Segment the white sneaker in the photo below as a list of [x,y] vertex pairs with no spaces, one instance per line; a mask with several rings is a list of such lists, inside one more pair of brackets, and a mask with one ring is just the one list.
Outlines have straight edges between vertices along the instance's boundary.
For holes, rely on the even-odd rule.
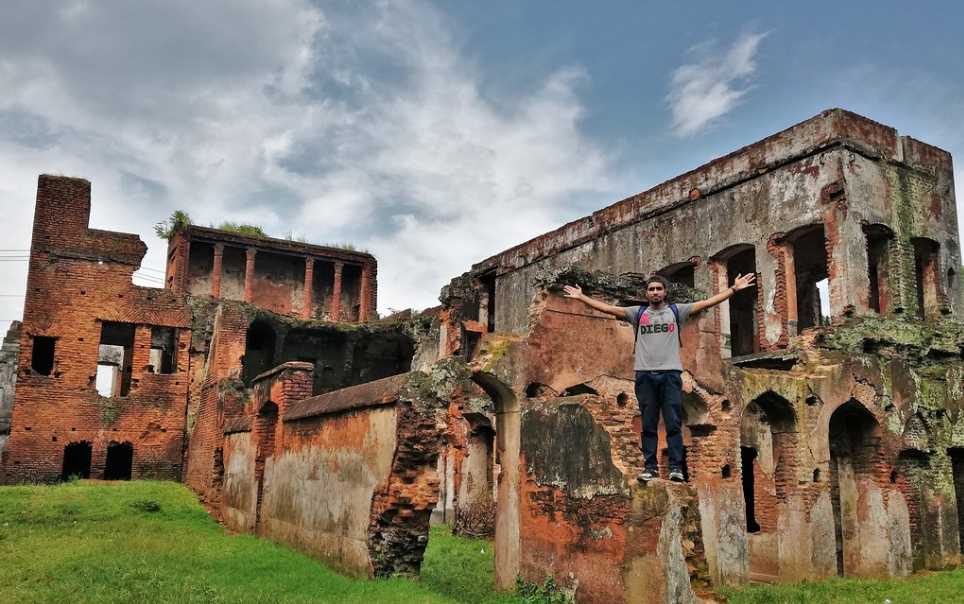
[[684,482],[684,475],[681,470],[675,469],[671,469],[669,472],[669,479],[674,482]]
[[658,478],[658,473],[656,470],[648,469],[648,468],[641,472],[638,477],[638,481],[643,482],[647,482],[654,479]]

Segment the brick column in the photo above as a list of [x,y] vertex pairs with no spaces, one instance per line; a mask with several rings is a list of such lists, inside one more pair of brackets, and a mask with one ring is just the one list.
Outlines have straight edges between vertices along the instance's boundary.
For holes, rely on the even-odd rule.
[[359,315],[359,324],[368,321],[370,301],[370,290],[371,266],[369,263],[365,263],[362,268],[360,288]]
[[308,319],[312,318],[313,295],[313,274],[314,258],[308,256],[305,260],[304,293],[304,297],[302,313],[301,315],[302,319]]
[[214,255],[211,279],[211,296],[216,298],[220,297],[220,292],[222,268],[222,260],[224,248],[224,243],[216,243],[214,249]]
[[334,281],[331,301],[330,304],[330,320],[336,322],[340,320],[340,301],[342,289],[342,276],[344,264],[341,262],[334,262]]
[[255,248],[248,247],[250,248],[246,248],[246,265],[245,272],[244,295],[244,301],[250,303],[253,299],[253,284],[255,268],[255,258],[257,251]]

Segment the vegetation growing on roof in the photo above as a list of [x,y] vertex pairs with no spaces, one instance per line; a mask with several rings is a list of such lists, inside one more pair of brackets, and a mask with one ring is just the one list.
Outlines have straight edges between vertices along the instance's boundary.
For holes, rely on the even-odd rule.
[[165,220],[154,224],[154,229],[155,233],[160,239],[170,240],[173,235],[178,231],[192,224],[191,219],[188,213],[182,210],[176,210]]
[[225,221],[213,228],[250,237],[265,238],[270,237],[260,226],[251,224],[237,223],[230,221]]

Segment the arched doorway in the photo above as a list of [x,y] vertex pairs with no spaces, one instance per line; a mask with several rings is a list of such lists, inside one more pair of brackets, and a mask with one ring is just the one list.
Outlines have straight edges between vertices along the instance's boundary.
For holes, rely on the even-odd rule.
[[516,396],[510,387],[489,373],[478,372],[473,374],[472,378],[494,402],[496,414],[496,450],[500,465],[497,497],[495,539],[496,586],[500,589],[512,589],[520,572],[520,466],[521,436],[520,407]]
[[852,399],[835,410],[830,419],[829,430],[831,501],[833,509],[836,547],[837,574],[851,576],[859,574],[862,555],[859,536],[858,501],[860,497],[876,479],[875,468],[879,460],[879,425],[873,414],[857,401]]
[[740,426],[741,479],[744,497],[749,567],[750,573],[760,578],[779,576],[779,520],[790,493],[797,481],[794,474],[798,437],[795,414],[791,405],[787,400],[771,391],[767,391],[753,400],[744,408]]

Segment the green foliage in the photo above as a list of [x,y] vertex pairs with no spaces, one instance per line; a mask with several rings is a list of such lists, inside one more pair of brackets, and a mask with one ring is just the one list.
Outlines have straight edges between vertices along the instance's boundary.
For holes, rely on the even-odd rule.
[[162,239],[169,240],[179,230],[192,224],[191,219],[188,213],[181,210],[176,210],[164,221],[159,222],[154,225],[154,229],[157,236]]
[[267,233],[260,226],[249,224],[237,223],[230,221],[225,221],[215,228],[221,230],[236,233],[242,235],[253,237],[264,238],[268,237]]
[[516,581],[516,592],[521,597],[524,604],[571,604],[572,598],[566,593],[560,590],[553,577],[547,576],[542,585],[525,581],[521,576],[517,576]]

